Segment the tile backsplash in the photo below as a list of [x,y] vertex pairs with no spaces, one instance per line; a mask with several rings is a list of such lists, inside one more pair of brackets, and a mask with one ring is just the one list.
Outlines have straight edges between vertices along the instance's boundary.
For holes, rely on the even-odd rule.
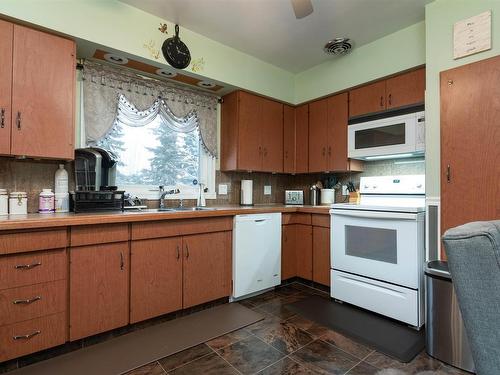
[[[218,193],[218,184],[227,184],[227,195],[218,195],[216,200],[207,200],[207,205],[240,204],[240,185],[242,179],[253,179],[253,200],[254,204],[284,203],[285,189],[304,190],[304,200],[307,205],[309,201],[309,187],[318,180],[324,181],[328,176],[327,174],[305,174],[295,175],[260,173],[232,172],[226,172],[216,171],[216,189]],[[32,213],[38,211],[38,195],[44,187],[54,189],[54,174],[61,162],[57,161],[45,161],[23,160],[8,158],[0,158],[0,187],[12,191],[26,191],[28,195],[28,211]],[[360,176],[392,175],[425,174],[425,161],[423,157],[417,158],[373,161],[365,163],[365,171],[361,173],[336,174],[335,176],[344,184],[351,179],[358,188]],[[65,162],[65,167],[70,177],[69,186],[70,190],[74,190],[74,180],[73,163]],[[264,195],[264,188],[267,185],[271,186],[271,195]],[[188,200],[186,205],[194,205],[196,201]],[[177,205],[177,201],[168,201],[168,205]],[[339,191],[336,200],[343,199]]]

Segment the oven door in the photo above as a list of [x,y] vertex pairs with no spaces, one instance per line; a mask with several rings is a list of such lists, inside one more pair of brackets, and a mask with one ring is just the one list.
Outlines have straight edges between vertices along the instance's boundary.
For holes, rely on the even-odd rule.
[[346,272],[415,289],[419,288],[419,275],[423,262],[423,214],[394,212],[366,211],[351,209],[332,209],[331,214],[331,265],[332,269]]
[[401,154],[414,154],[423,151],[424,147],[421,143],[426,141],[421,139],[423,136],[420,130],[423,126],[423,113],[412,114],[393,117],[350,125],[348,126],[348,157],[361,159]]

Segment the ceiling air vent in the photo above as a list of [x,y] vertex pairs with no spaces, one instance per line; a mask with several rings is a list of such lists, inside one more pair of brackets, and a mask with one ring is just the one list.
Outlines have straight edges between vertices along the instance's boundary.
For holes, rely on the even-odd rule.
[[347,38],[336,38],[332,40],[331,40],[325,44],[324,48],[324,52],[330,55],[339,56],[347,54],[350,52],[353,46],[353,42],[351,41]]

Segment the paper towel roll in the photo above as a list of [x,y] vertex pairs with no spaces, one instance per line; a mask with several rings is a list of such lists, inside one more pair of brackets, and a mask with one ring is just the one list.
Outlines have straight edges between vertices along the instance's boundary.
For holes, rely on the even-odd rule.
[[253,205],[253,180],[241,180],[241,205]]

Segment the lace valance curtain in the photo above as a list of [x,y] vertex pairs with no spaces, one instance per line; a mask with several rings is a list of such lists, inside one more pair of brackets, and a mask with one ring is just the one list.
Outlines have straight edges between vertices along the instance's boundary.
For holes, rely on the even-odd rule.
[[139,76],[130,71],[100,64],[93,62],[85,62],[83,73],[83,103],[85,134],[87,145],[95,145],[108,135],[117,121],[128,126],[145,126],[160,116],[162,123],[179,132],[190,132],[197,129],[204,147],[209,154],[215,157],[217,153],[217,97],[209,94],[192,90],[173,84]]

